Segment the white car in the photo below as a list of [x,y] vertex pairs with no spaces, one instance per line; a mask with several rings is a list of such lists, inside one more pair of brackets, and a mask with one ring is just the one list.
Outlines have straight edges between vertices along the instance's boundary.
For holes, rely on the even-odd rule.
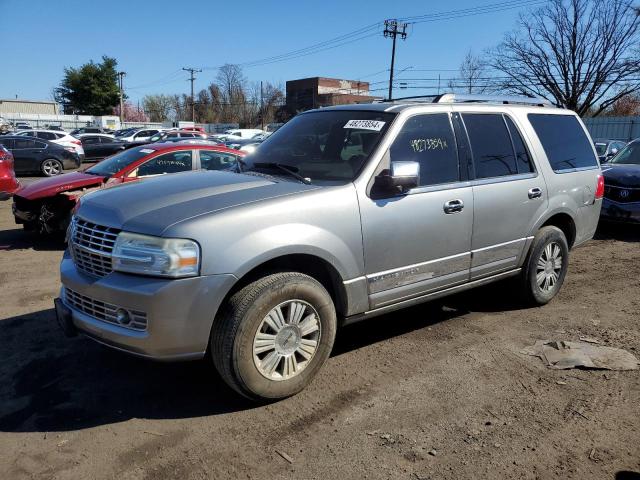
[[14,135],[34,137],[50,141],[64,147],[68,150],[77,153],[83,160],[85,153],[80,140],[63,131],[39,129],[33,129],[31,130],[20,130]]
[[119,136],[118,140],[125,142],[133,142],[144,141],[149,140],[149,138],[163,130],[164,129],[150,128],[152,129],[142,128],[144,129],[139,129],[132,132],[125,136]]
[[225,135],[230,135],[244,139],[249,139],[253,138],[257,135],[266,133],[260,129],[231,129],[231,130],[224,131]]

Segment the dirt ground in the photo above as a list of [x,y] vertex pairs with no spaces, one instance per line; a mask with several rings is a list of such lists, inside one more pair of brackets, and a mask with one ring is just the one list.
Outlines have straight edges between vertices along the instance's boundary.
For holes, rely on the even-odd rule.
[[66,339],[56,325],[52,305],[59,288],[58,265],[63,246],[26,235],[13,222],[8,200],[0,205],[0,479],[237,479],[419,479],[514,478],[637,479],[640,468],[640,371],[618,372],[547,369],[538,358],[518,353],[539,338],[576,340],[583,334],[640,356],[640,229],[620,228],[600,231],[597,239],[572,252],[569,273],[560,295],[546,307],[522,310],[502,283],[344,328],[339,333],[334,353],[310,388],[295,397],[269,405],[255,405],[236,396],[221,382],[210,363],[158,364],[137,359],[106,349],[85,338]]

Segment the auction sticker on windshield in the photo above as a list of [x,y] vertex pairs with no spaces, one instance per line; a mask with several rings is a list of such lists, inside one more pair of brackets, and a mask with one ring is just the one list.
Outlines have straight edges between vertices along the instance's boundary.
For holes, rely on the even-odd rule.
[[155,152],[155,150],[151,149],[141,149],[140,152],[143,153],[147,154]]
[[386,122],[382,121],[368,120],[349,120],[344,126],[343,128],[356,129],[360,129],[378,131],[382,129]]

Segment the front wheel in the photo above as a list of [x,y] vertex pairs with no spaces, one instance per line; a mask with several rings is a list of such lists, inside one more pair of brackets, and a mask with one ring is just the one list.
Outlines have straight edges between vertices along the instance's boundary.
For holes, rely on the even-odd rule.
[[331,297],[324,287],[312,277],[297,272],[287,272],[269,275],[246,286],[231,297],[214,323],[211,339],[211,352],[215,366],[226,383],[243,395],[254,400],[276,400],[296,394],[307,386],[327,359],[332,349],[336,331],[336,313]]
[[565,235],[559,228],[552,226],[547,226],[540,229],[534,238],[522,275],[522,288],[526,302],[535,305],[543,305],[549,302],[559,291],[564,281],[568,267],[569,248]]
[[41,171],[43,175],[49,177],[61,174],[64,170],[63,165],[59,160],[55,159],[47,159],[42,162],[41,167]]

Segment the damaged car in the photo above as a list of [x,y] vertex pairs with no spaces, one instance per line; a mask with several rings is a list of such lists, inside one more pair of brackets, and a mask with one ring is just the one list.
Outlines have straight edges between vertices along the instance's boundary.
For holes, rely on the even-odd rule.
[[209,170],[225,170],[236,171],[238,161],[245,153],[210,144],[150,144],[129,149],[112,156],[83,171],[74,172],[42,180],[23,187],[13,196],[13,212],[16,224],[20,224],[28,231],[35,231],[42,234],[51,234],[64,232],[68,226],[70,215],[80,198],[93,191],[112,186],[151,177],[200,169]]

